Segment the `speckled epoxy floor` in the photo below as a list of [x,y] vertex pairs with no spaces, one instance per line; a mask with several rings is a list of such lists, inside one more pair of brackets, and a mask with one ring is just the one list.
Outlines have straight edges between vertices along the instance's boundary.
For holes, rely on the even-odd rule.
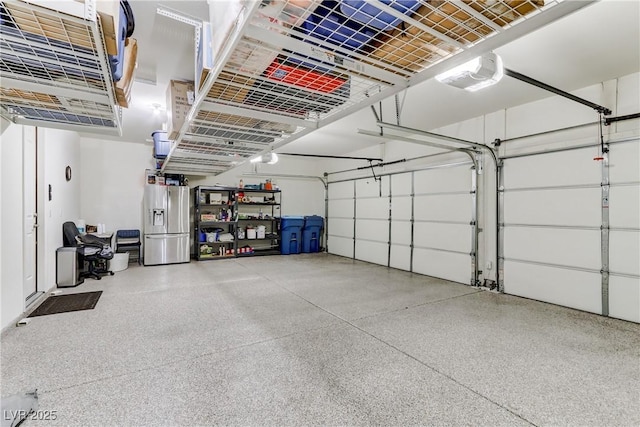
[[103,290],[103,295],[94,310],[32,318],[28,326],[6,330],[1,337],[1,388],[3,396],[38,388],[41,411],[55,411],[56,421],[27,420],[23,426],[50,425],[192,426],[203,425],[547,425],[640,426],[640,325],[634,324],[324,254],[222,260],[158,267],[132,267],[100,281],[86,280],[83,285],[63,293]]

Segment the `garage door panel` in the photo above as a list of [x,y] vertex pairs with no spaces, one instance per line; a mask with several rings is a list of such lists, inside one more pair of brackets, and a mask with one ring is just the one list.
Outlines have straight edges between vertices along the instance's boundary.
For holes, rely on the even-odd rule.
[[640,232],[626,231],[619,231],[611,230],[609,238],[610,249],[609,262],[609,270],[612,272],[636,275],[640,275]]
[[600,236],[600,230],[551,229],[522,227],[507,227],[504,231],[504,252],[505,258],[513,258],[523,260],[594,269],[599,269],[601,265]]
[[342,237],[352,238],[354,230],[354,221],[349,219],[333,218],[330,217],[328,221],[328,230],[330,235]]
[[415,172],[414,185],[415,193],[432,193],[451,192],[468,191],[471,186],[471,165],[464,165],[457,167],[434,169],[423,171],[419,171]]
[[601,313],[602,300],[601,293],[601,274],[575,270],[558,268],[505,260],[504,265],[504,272],[505,276],[504,289],[506,293],[547,302],[590,312]]
[[638,228],[640,225],[640,186],[628,186],[618,187],[612,186],[610,189],[609,200],[610,204],[609,213],[610,226],[624,228]]
[[416,222],[414,225],[414,246],[418,246],[457,251],[467,253],[471,253],[471,228],[467,225],[432,223],[424,223]]
[[409,220],[411,219],[411,198],[408,196],[401,196],[397,197],[393,196],[392,199],[392,214],[391,212],[392,219]]
[[352,218],[354,215],[354,204],[353,199],[342,199],[338,200],[329,200],[328,207],[329,213],[329,217],[347,217]]
[[410,265],[411,251],[410,247],[406,246],[398,245],[391,245],[390,267],[399,269],[407,271],[410,271]]
[[470,257],[466,255],[419,248],[414,248],[413,267],[414,272],[466,284],[471,283],[471,266]]
[[356,202],[356,218],[372,218],[388,220],[389,214],[389,201],[388,197],[380,198],[372,198],[362,199],[358,198]]
[[640,145],[637,141],[633,143],[614,144],[610,146],[609,161],[610,183],[635,182],[640,181]]
[[391,226],[391,238],[390,240],[392,244],[396,244],[407,245],[411,244],[411,223],[407,221],[392,221]]
[[389,177],[387,176],[382,177],[382,183],[373,179],[374,178],[356,180],[356,194],[358,198],[365,197],[376,197],[380,196],[380,191],[382,187],[382,196],[388,196],[389,192],[389,183],[388,185]]
[[504,183],[507,188],[523,188],[555,186],[565,186],[591,184],[601,184],[601,169],[599,163],[593,161],[593,150],[589,148],[564,152],[510,159],[504,165]]
[[412,194],[412,177],[411,173],[401,174],[391,176],[391,192],[393,196],[408,195]]
[[584,188],[582,189],[515,191],[507,191],[504,195],[504,223],[509,224],[528,224],[590,226],[600,226],[601,220],[601,188]]
[[346,198],[353,197],[354,193],[354,183],[349,181],[346,182],[332,183],[329,186],[329,191],[328,191],[330,199],[339,198]]
[[386,266],[388,263],[388,245],[386,244],[368,241],[356,241],[356,259]]
[[353,257],[353,240],[351,239],[333,236],[329,235],[328,240],[328,252],[336,255],[343,256],[351,258]]
[[440,220],[466,222],[471,222],[471,213],[472,207],[471,202],[471,198],[469,194],[457,194],[453,195],[416,196],[414,203],[414,213],[415,219],[428,220]]
[[640,322],[640,278],[633,278],[614,276],[610,276],[609,281],[609,316],[633,322]]
[[356,219],[356,239],[364,239],[387,243],[388,242],[389,228],[388,220],[374,220]]

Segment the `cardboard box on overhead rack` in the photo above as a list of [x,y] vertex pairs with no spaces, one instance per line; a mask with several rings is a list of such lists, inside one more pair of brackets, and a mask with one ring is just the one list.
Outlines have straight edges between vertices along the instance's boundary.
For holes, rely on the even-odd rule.
[[[93,49],[92,38],[88,36],[85,25],[73,22],[69,20],[52,18],[50,14],[34,12],[34,8],[26,4],[2,2],[8,16],[1,18],[6,22],[14,22],[17,27],[22,31],[31,34],[43,37],[50,41],[64,42],[74,46],[89,49]],[[68,14],[74,16],[84,16],[84,6],[78,2],[51,2],[33,1],[27,0],[27,3],[33,3],[44,8]]]
[[[95,0],[96,11],[101,23],[101,29],[106,49],[108,54],[116,56],[118,53],[118,38],[120,22],[120,0]],[[85,0],[75,0],[76,2],[85,3]]]
[[113,55],[118,55],[118,44],[120,21],[120,0],[100,0],[96,2],[97,13],[100,19],[105,46],[108,54]]
[[114,83],[115,92],[117,104],[124,108],[128,108],[131,98],[131,90],[134,78],[135,69],[137,58],[137,40],[132,38],[127,38],[125,42],[123,76],[119,81]]
[[171,80],[167,92],[167,132],[169,140],[175,140],[177,137],[195,100],[194,82],[190,82]]
[[[425,26],[433,28],[437,33],[432,34],[417,26],[411,25],[403,25],[385,33],[371,54],[374,58],[412,72],[419,72],[430,63],[434,63],[455,53],[457,47],[436,36],[439,32],[463,44],[478,42],[481,37],[486,37],[496,32],[493,28],[464,9],[460,7],[458,2],[447,0],[442,0],[435,2],[430,2],[429,6],[422,5],[411,17]],[[464,2],[488,19],[500,26],[505,26],[533,12],[544,5],[544,0],[509,0],[498,2],[490,0],[470,0]]]
[[195,87],[200,90],[210,71],[213,67],[212,36],[211,24],[207,22],[203,22],[200,32],[199,42],[196,47],[196,60]]

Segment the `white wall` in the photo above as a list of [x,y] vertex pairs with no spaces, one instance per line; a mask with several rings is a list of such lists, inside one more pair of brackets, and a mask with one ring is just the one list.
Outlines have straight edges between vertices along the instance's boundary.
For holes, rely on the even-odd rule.
[[[44,178],[38,180],[39,221],[44,231],[40,230],[38,245],[39,255],[39,260],[44,260],[44,265],[40,264],[43,268],[39,272],[39,290],[45,291],[56,286],[56,260],[55,253],[57,248],[63,246],[62,233],[62,224],[67,221],[75,221],[80,218],[80,186],[83,179],[79,153],[80,138],[76,132],[38,128],[38,150],[39,176]],[[72,179],[67,182],[65,178],[65,170],[68,165],[72,170]],[[50,184],[52,189],[52,198],[48,201],[48,188]]]
[[[255,165],[248,163],[234,170],[212,177],[199,177],[193,176],[189,177],[189,184],[191,188],[200,185],[214,185],[219,184],[233,187],[238,185],[241,178],[244,184],[259,184],[271,176],[272,182],[282,190],[282,215],[317,215],[324,216],[324,186],[320,180],[312,178],[302,178],[302,176],[313,177],[322,177],[322,171],[318,166],[322,163],[314,160],[302,159],[289,156],[280,156],[279,162],[273,165],[263,164],[257,165],[257,170],[260,176],[244,176],[245,173],[253,173]],[[288,178],[277,175],[290,175]]]
[[0,225],[2,262],[0,271],[1,293],[1,320],[3,328],[22,313],[24,309],[22,257],[22,163],[22,126],[11,125],[2,132],[2,141],[0,145],[1,159],[1,177],[0,184],[2,201],[0,210],[2,214]]
[[137,229],[142,230],[142,204],[145,180],[145,170],[154,167],[152,156],[152,146],[138,143],[114,141],[82,137],[80,147],[80,161],[82,180],[79,190],[81,195],[80,216],[89,224],[103,223],[108,231],[114,232],[119,229]]
[[[0,207],[0,330],[4,327],[5,323],[9,323],[9,319],[5,322],[3,315],[5,311],[4,304],[4,292],[5,283],[2,276],[3,268],[3,245],[4,247],[3,238],[3,209],[4,203]],[[2,183],[4,182],[2,170],[4,170],[3,163],[2,147],[0,145],[0,201],[2,201],[3,189]],[[8,121],[1,117],[0,118],[0,144],[2,140],[1,136],[10,125]]]
[[[79,191],[80,173],[78,152],[79,144],[79,136],[74,132],[46,129],[38,129],[38,160],[37,182],[38,200],[38,292],[46,292],[55,286],[55,250],[62,245],[62,223],[67,220],[76,220],[79,214]],[[1,288],[2,310],[1,316],[2,328],[8,326],[25,311],[25,298],[23,287],[22,233],[23,215],[23,189],[22,185],[23,165],[23,126],[3,123],[1,151],[1,212],[0,228],[2,261],[1,262]],[[65,169],[68,164],[76,173],[70,182],[65,181]],[[52,201],[47,198],[49,185],[52,186]]]

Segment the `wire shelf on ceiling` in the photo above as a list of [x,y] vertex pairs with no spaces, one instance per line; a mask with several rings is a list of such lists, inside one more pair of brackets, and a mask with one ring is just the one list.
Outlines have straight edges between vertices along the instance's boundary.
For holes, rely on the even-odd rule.
[[4,0],[0,5],[0,76],[2,80],[0,91],[0,111],[3,116],[16,123],[81,131],[121,135],[121,109],[116,104],[112,80],[102,36],[95,13],[94,0],[84,0],[84,2],[50,3],[68,9],[63,12],[36,4],[15,0]]
[[[170,154],[164,164],[163,170],[185,167],[189,160],[188,154],[182,151],[177,165],[173,154],[183,149],[189,152],[198,138],[200,157],[192,159],[201,173],[219,173],[225,162],[219,161],[208,171],[203,156],[208,145],[212,147],[212,154],[240,155],[243,161],[256,153],[278,148],[325,125],[434,76],[446,66],[491,50],[584,6],[558,0],[510,0],[497,2],[490,0],[439,1],[423,0],[380,0],[367,2],[315,0],[280,1],[239,3],[245,7],[229,19],[233,21],[220,26],[226,42],[213,54],[216,65],[201,84],[187,123],[181,129]],[[235,152],[235,143],[252,143],[257,151]],[[242,163],[235,158],[226,162],[225,171]]]

